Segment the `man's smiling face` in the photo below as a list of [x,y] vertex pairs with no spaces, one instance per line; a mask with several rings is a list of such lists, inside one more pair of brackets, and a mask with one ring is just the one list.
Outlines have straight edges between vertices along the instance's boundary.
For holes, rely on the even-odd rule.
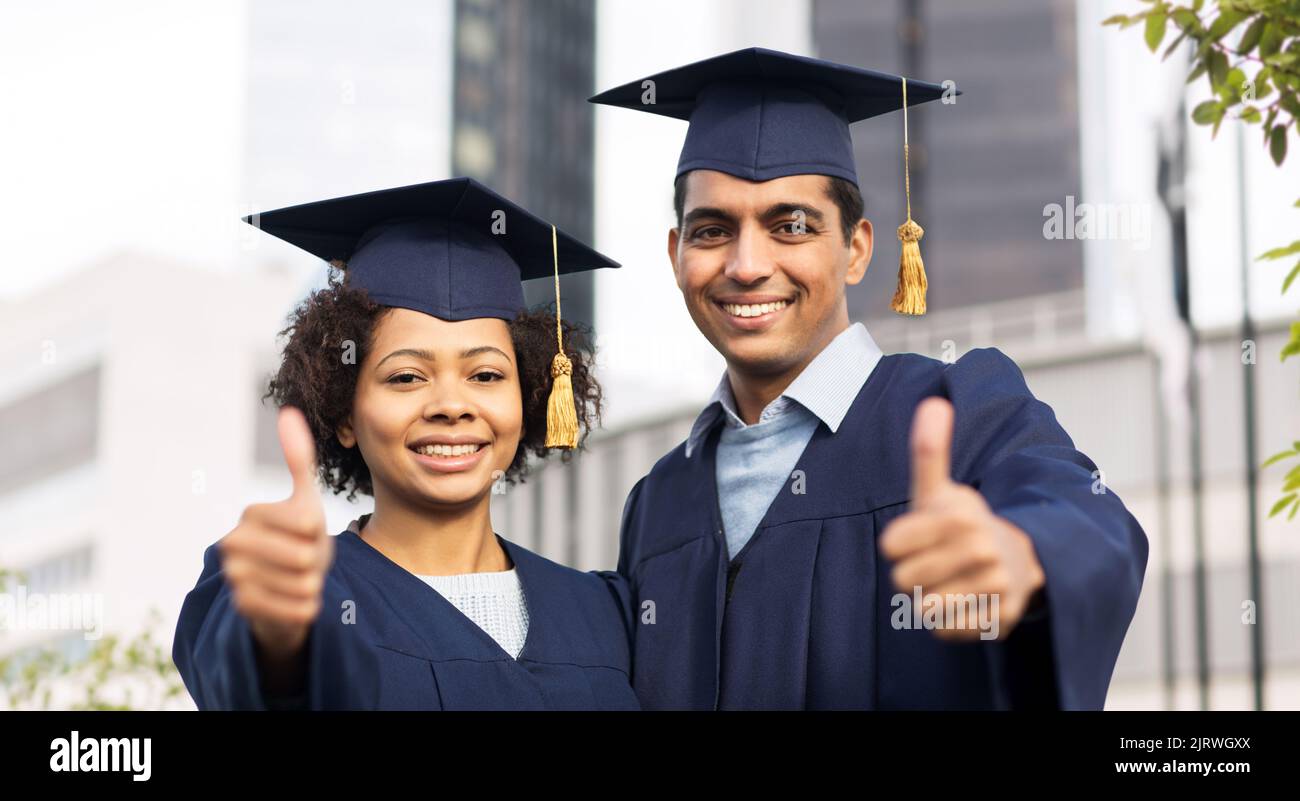
[[677,282],[696,326],[724,357],[731,368],[747,375],[775,377],[802,370],[831,339],[848,325],[845,285],[860,283],[871,257],[872,224],[860,219],[846,244],[837,205],[829,192],[829,178],[819,175],[796,175],[756,183],[715,171],[697,170],[684,175],[686,186],[681,228],[670,231],[668,247]]

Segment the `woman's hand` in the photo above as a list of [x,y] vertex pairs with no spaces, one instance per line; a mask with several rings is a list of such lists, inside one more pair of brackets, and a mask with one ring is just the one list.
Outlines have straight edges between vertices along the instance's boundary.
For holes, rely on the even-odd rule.
[[234,606],[248,621],[259,650],[267,691],[288,691],[301,683],[304,646],[312,624],[321,610],[323,584],[333,556],[333,538],[326,533],[322,499],[316,483],[316,455],[313,437],[301,410],[285,406],[279,413],[278,432],[285,460],[293,479],[293,492],[288,499],[274,503],[251,505],[245,509],[238,525],[218,543],[225,577],[231,588]]

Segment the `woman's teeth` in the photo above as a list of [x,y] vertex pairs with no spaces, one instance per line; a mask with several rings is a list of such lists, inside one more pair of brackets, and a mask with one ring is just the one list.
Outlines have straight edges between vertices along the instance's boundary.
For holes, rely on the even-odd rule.
[[416,452],[426,456],[451,457],[467,455],[475,452],[482,447],[482,443],[476,444],[453,445],[445,444],[430,444],[415,448]]
[[720,305],[729,315],[740,317],[753,317],[782,309],[788,305],[788,301],[778,301],[778,302],[758,304],[736,304],[726,303]]

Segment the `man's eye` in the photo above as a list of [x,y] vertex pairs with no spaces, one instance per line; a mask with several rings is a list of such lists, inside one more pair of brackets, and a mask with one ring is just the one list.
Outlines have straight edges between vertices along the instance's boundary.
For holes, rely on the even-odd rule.
[[777,227],[776,231],[781,234],[798,235],[802,235],[813,232],[806,222],[795,220],[791,220],[780,223]]
[[715,238],[726,235],[726,231],[720,227],[715,225],[711,225],[696,229],[692,237],[694,239],[704,239]]
[[398,373],[386,380],[388,384],[411,384],[422,379],[417,374],[411,373]]

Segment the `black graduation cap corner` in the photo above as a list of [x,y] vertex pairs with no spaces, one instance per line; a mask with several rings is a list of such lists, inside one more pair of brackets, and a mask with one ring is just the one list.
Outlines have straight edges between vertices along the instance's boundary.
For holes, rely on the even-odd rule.
[[349,286],[364,289],[377,303],[419,311],[449,321],[492,316],[510,321],[526,308],[521,281],[552,275],[556,282],[557,353],[552,364],[552,386],[548,404],[547,447],[573,448],[577,446],[578,426],[571,381],[572,365],[563,348],[558,275],[607,267],[616,268],[620,265],[477,181],[463,177],[374,191],[307,203],[247,216],[243,220],[328,262],[344,264]]
[[905,77],[762,48],[752,47],[681,66],[618,86],[589,98],[589,102],[647,112],[690,121],[676,176],[697,169],[718,170],[753,182],[800,174],[822,174],[837,177],[858,185],[849,124],[900,109],[904,111],[905,190],[908,195],[908,220],[897,230],[901,245],[899,285],[891,306],[902,314],[924,314],[927,283],[918,245],[924,230],[911,218],[906,127],[906,107],[941,98],[946,90],[941,85],[909,80]]

